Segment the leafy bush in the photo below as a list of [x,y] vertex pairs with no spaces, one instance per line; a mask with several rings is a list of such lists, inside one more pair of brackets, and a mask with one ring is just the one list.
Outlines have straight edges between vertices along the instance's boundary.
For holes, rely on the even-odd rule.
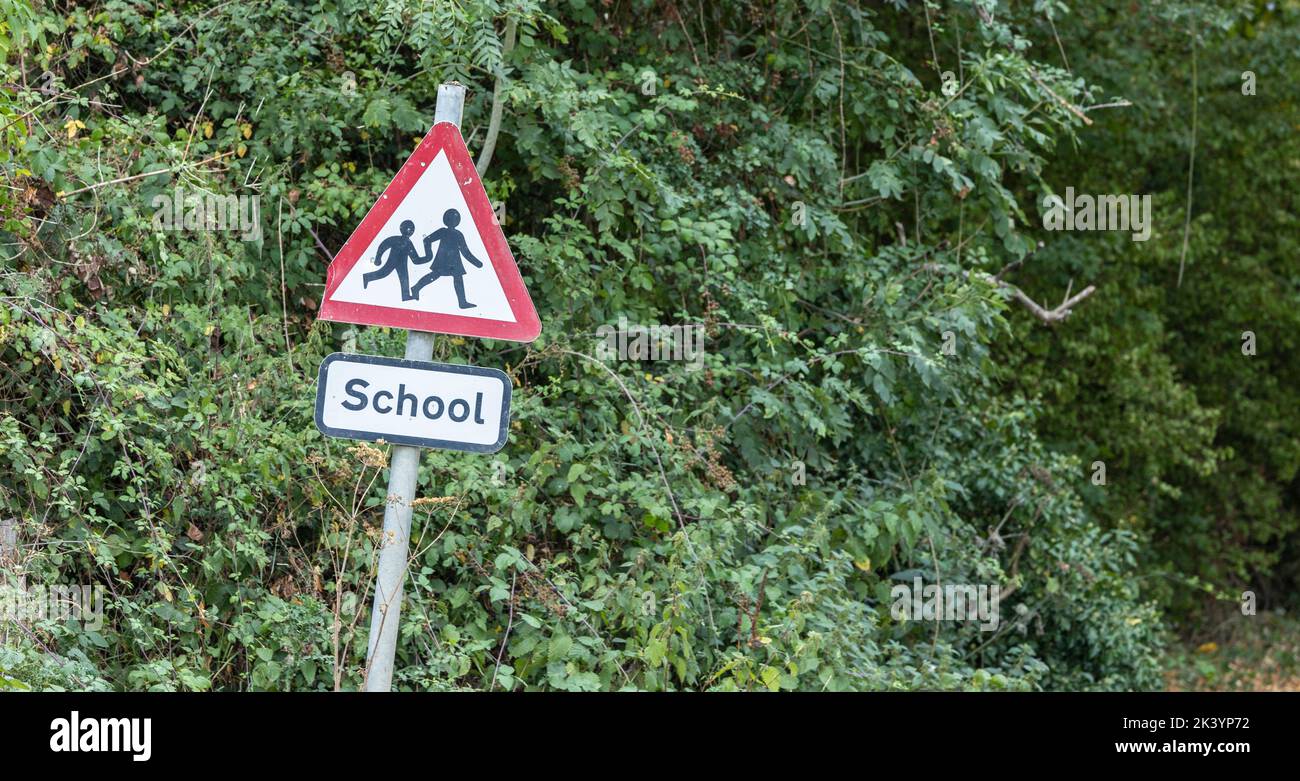
[[[1038,248],[1037,200],[1051,155],[1066,156],[1095,88],[1029,50],[1045,17],[979,0],[952,3],[933,21],[943,46],[932,51],[920,6],[864,7],[811,0],[713,4],[694,13],[669,4],[359,2],[176,4],[160,9],[115,0],[71,7],[3,0],[4,81],[27,86],[2,92],[4,255],[0,268],[0,514],[17,518],[27,580],[105,584],[108,620],[100,631],[46,620],[0,654],[0,685],[150,689],[355,689],[363,681],[370,593],[384,500],[386,449],[323,438],[312,426],[315,367],[332,350],[399,355],[402,333],[314,321],[327,260],[427,128],[438,82],[455,77],[471,86],[462,127],[473,152],[486,145],[494,97],[506,115],[486,178],[545,326],[530,346],[440,337],[434,359],[501,367],[516,381],[510,444],[495,458],[431,451],[424,457],[394,686],[411,689],[1123,689],[1159,687],[1165,621],[1139,565],[1183,560],[1152,544],[1154,516],[1133,523],[1107,511],[1141,494],[1101,501],[1089,491],[1084,466],[1104,444],[1135,459],[1134,469],[1180,487],[1232,457],[1213,436],[1220,413],[1182,386],[1166,332],[1100,293],[1060,332],[1031,320],[994,277]],[[895,619],[890,588],[919,574],[934,583],[995,583],[1003,596],[1000,628]],[[698,323],[707,329],[704,365],[602,361],[595,332],[625,316],[630,323]],[[160,229],[152,205],[182,188],[260,197],[262,238]],[[1086,372],[1060,372],[1109,328],[1089,362],[1108,366],[1158,440],[1117,425],[1086,436],[1062,423]],[[1034,254],[1025,289],[1056,280],[1066,262],[1048,248]],[[942,69],[961,70],[961,91],[944,92]]]

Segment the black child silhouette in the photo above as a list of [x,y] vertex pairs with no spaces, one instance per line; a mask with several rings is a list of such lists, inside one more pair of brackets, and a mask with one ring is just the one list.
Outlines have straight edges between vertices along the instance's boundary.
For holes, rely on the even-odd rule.
[[400,235],[388,237],[380,244],[374,262],[377,267],[381,264],[385,251],[389,253],[387,261],[381,268],[363,275],[363,290],[370,282],[387,277],[391,273],[396,272],[401,288],[403,301],[419,298],[409,288],[407,262],[419,263],[428,262],[426,242],[426,256],[420,257],[410,238],[416,229],[413,221],[407,220],[400,223]]
[[477,305],[466,301],[463,278],[467,271],[461,261],[462,256],[477,268],[482,268],[483,264],[468,251],[463,233],[456,229],[461,219],[459,212],[455,209],[448,209],[443,216],[444,227],[439,229],[424,238],[425,256],[426,260],[432,251],[431,246],[434,241],[439,241],[438,253],[433,257],[430,272],[418,281],[411,290],[412,297],[418,299],[421,290],[427,285],[442,276],[452,276],[459,307],[463,309],[473,308]]

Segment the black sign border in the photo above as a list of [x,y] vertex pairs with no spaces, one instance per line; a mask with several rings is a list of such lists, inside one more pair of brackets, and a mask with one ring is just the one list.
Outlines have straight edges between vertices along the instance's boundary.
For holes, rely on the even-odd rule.
[[[316,427],[326,436],[363,441],[376,441],[430,449],[439,449],[488,454],[501,450],[507,441],[512,397],[512,384],[508,376],[498,369],[466,365],[449,364],[358,354],[335,352],[324,359],[318,371],[315,416]],[[322,422],[328,368],[333,363],[340,360],[348,362],[488,377],[500,380],[503,386],[502,409],[497,442],[487,445],[435,439],[397,434],[381,435],[373,432],[329,427]]]

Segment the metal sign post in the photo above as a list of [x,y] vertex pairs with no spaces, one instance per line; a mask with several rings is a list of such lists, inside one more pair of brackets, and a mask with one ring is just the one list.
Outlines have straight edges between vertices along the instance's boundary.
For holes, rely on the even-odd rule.
[[[390,691],[400,622],[401,602],[409,552],[409,535],[419,467],[422,450],[417,447],[393,445],[390,463],[390,472],[370,629],[365,690],[373,692]],[[466,88],[458,83],[440,84],[435,110],[435,122],[449,122],[460,127]],[[435,337],[431,333],[408,331],[404,358],[413,361],[431,361]]]
[[432,127],[330,263],[318,319],[407,329],[405,360],[339,353],[327,357],[318,375],[316,425],[326,436],[374,441],[382,439],[393,444],[370,629],[365,690],[386,692],[391,688],[421,449],[438,448],[474,453],[496,453],[508,438],[511,379],[497,369],[431,363],[434,333],[531,343],[541,333],[540,321],[481,179],[459,130],[466,87],[454,82],[440,85]]

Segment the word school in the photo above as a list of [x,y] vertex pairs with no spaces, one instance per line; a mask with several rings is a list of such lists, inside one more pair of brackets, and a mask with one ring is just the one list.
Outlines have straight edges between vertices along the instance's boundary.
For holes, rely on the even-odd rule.
[[335,353],[323,362],[318,379],[317,426],[325,435],[426,447],[434,447],[477,452],[494,452],[504,445],[508,430],[511,379],[496,369]]
[[[353,400],[340,402],[344,408],[358,413],[370,405],[375,412],[400,416],[406,414],[403,407],[409,407],[409,417],[415,417],[418,411],[431,420],[438,420],[445,410],[448,418],[454,422],[465,422],[470,416],[470,406],[468,400],[457,398],[445,403],[438,395],[428,395],[422,401],[416,395],[407,393],[405,384],[399,384],[395,394],[387,390],[381,390],[368,397],[365,391],[371,384],[367,381],[356,377],[345,384],[345,393]],[[473,408],[474,425],[487,423],[483,416],[483,393],[477,391]],[[461,411],[457,414],[458,404]]]
[[1064,199],[1057,195],[1048,195],[1044,200],[1043,228],[1049,231],[1063,230],[1074,231],[1104,231],[1108,230],[1133,231],[1132,241],[1147,241],[1151,232],[1151,195],[1075,195],[1074,187],[1067,187]]

